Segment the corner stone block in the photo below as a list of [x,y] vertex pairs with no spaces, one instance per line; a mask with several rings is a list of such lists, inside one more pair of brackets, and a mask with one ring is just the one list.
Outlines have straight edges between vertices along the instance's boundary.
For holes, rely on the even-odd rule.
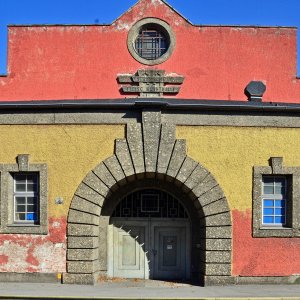
[[99,252],[97,248],[93,249],[68,249],[67,254],[67,260],[72,261],[90,261],[97,260],[98,258]]
[[96,216],[92,214],[71,209],[69,210],[68,221],[70,223],[76,223],[83,224],[98,225],[99,223],[99,216]]
[[167,175],[172,177],[175,178],[186,156],[186,141],[184,140],[176,140],[175,144],[171,158],[168,168],[167,173]]
[[232,247],[232,240],[230,239],[208,239],[208,237],[205,241],[205,244],[206,250],[214,251],[218,250],[218,251],[222,250],[223,251],[230,251]]
[[94,261],[67,261],[67,271],[70,273],[75,273],[90,274],[95,272],[99,270],[98,263],[98,261],[96,260]]
[[218,238],[226,238],[231,239],[232,237],[232,230],[231,226],[216,226],[212,227],[206,227],[205,234],[206,238],[213,238],[211,239]]
[[176,139],[175,134],[176,129],[175,125],[171,124],[162,124],[161,131],[161,136],[158,154],[157,171],[157,172],[161,174],[166,174],[167,170],[174,146],[175,140]]
[[92,172],[89,172],[87,176],[84,178],[83,182],[90,187],[96,191],[105,198],[109,191],[109,190],[107,186]]
[[127,127],[127,138],[129,149],[132,159],[135,171],[136,174],[141,173],[145,173],[144,159],[144,155],[143,140],[141,124],[128,124]]
[[209,173],[204,167],[199,164],[198,164],[194,170],[191,174],[187,179],[185,183],[185,185],[188,189],[192,190],[201,182],[207,177]]
[[85,249],[98,248],[99,246],[99,238],[97,237],[81,237],[71,236],[67,238],[67,240],[68,248],[73,249]]
[[76,195],[89,201],[92,202],[97,205],[102,206],[104,199],[104,197],[85,184],[83,183],[81,183],[77,189],[75,193],[75,195]]
[[220,286],[231,285],[236,284],[236,277],[228,275],[229,276],[204,276],[204,286]]
[[100,178],[103,183],[110,188],[116,184],[116,180],[114,178],[108,170],[103,162],[102,162],[95,168],[94,168],[93,172],[96,176]]
[[72,200],[70,208],[75,209],[75,210],[84,212],[99,216],[101,211],[101,207],[100,206],[88,201],[77,196],[74,196]]
[[205,254],[205,262],[212,263],[221,263],[230,264],[231,262],[231,252],[229,251],[206,251]]
[[118,160],[121,164],[123,170],[127,178],[128,177],[129,177],[135,174],[135,173],[132,161],[129,150],[128,145],[126,140],[116,140],[116,155],[118,158]]
[[90,285],[94,285],[96,282],[96,274],[98,273],[88,274],[78,274],[64,273],[63,276],[63,283],[66,284],[77,284]]
[[110,172],[117,182],[119,182],[125,179],[125,175],[119,162],[116,156],[114,155],[104,160],[103,164],[104,163],[105,164],[107,168]]
[[73,224],[69,223],[67,227],[67,235],[70,236],[75,236],[80,237],[78,236],[85,237],[98,237],[99,233],[99,228],[97,225],[79,224]]
[[213,264],[207,263],[206,266],[206,275],[223,276],[230,276],[231,274],[231,265],[229,264]]

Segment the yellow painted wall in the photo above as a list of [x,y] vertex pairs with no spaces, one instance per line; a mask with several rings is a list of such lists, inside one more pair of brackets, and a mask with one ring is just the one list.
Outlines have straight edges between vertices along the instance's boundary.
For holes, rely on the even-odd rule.
[[[124,126],[118,125],[14,125],[2,125],[0,128],[0,143],[1,147],[0,156],[0,163],[16,163],[16,156],[19,154],[30,154],[30,163],[47,163],[48,167],[48,190],[49,216],[61,217],[67,214],[71,200],[76,189],[87,173],[102,161],[113,154],[114,142],[115,138],[124,138]],[[64,205],[56,205],[53,200],[58,196],[63,197],[64,201]]]
[[223,189],[230,205],[231,209],[245,210],[252,207],[252,166],[268,166],[268,158],[282,155],[284,166],[300,166],[300,129],[276,128],[232,127],[202,126],[177,126],[177,138],[183,139],[187,139],[188,155],[206,167],[215,177]]
[[[30,154],[30,163],[47,163],[48,167],[49,205],[49,216],[66,216],[71,200],[76,189],[87,173],[102,161],[113,154],[114,142],[115,138],[124,138],[124,125],[1,125],[0,130],[0,163],[15,163],[17,154]],[[188,155],[206,167],[216,178],[223,189],[232,209],[245,210],[252,206],[252,166],[268,166],[268,159],[272,156],[283,156],[285,166],[300,166],[300,129],[261,128],[202,126],[177,126],[177,138],[187,139]],[[64,205],[54,205],[54,199],[59,196],[64,198]]]

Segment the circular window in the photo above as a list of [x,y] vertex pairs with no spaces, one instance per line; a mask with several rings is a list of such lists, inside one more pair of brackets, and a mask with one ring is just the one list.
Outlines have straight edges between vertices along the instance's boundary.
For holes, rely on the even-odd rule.
[[129,51],[134,58],[138,61],[144,64],[151,65],[159,64],[163,62],[169,58],[172,53],[174,49],[175,43],[175,37],[169,25],[164,21],[153,18],[147,18],[138,22],[133,26],[129,32],[127,42]]

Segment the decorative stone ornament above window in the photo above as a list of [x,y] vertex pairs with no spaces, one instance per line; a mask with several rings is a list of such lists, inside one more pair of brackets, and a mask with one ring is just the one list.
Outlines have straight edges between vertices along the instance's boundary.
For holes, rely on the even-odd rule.
[[159,19],[153,18],[146,18],[139,21],[133,25],[128,34],[127,44],[130,54],[139,62],[146,65],[156,65],[162,63],[168,59],[171,55],[175,47],[175,36],[170,26],[165,22]]
[[271,157],[269,161],[270,166],[254,166],[253,179],[253,237],[300,237],[299,211],[300,207],[299,196],[300,198],[300,167],[283,167],[283,157]]

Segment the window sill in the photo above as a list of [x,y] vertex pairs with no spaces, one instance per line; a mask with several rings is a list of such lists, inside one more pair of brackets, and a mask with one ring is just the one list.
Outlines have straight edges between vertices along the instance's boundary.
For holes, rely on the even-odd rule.
[[273,227],[275,226],[269,227],[265,227],[265,226],[258,229],[254,229],[253,232],[253,237],[260,237],[264,238],[275,237],[283,237],[281,238],[288,237],[296,237],[300,236],[300,231],[293,228],[283,227]]
[[8,233],[17,234],[33,234],[44,235],[48,234],[48,232],[47,225],[43,225],[27,224],[7,224],[6,226],[2,226],[0,230],[0,233],[4,233],[4,234]]

